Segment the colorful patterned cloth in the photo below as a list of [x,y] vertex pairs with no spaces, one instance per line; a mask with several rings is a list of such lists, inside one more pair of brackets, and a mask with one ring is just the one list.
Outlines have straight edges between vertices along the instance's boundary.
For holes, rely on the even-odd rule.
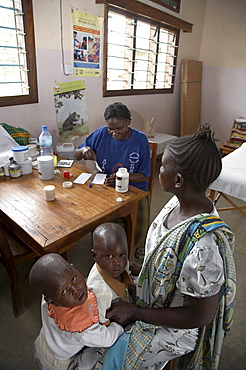
[[[190,252],[197,241],[207,232],[212,231],[217,237],[221,255],[223,259],[225,276],[225,282],[222,290],[221,297],[216,317],[211,324],[201,329],[199,340],[196,350],[187,355],[182,356],[182,369],[217,369],[220,354],[223,340],[225,333],[231,328],[236,289],[236,277],[234,260],[233,256],[234,248],[234,236],[230,229],[222,220],[215,216],[210,215],[208,216],[195,216],[175,226],[163,237],[155,248],[148,255],[141,273],[138,284],[141,289],[141,293],[137,304],[142,307],[168,307],[172,297],[184,260]],[[158,326],[138,321],[132,328],[127,351],[125,357],[124,370],[140,369],[145,353],[149,351],[153,337]]]
[[19,145],[27,145],[31,136],[29,132],[26,130],[18,127],[18,128],[9,125],[5,123],[0,123],[1,125],[9,134]]
[[[211,215],[200,217],[195,216],[189,219],[171,229],[161,240],[155,249],[148,255],[138,283],[141,288],[141,295],[138,301],[138,305],[142,307],[168,307],[171,300],[174,289],[184,261],[198,239],[202,237],[206,232],[212,231],[216,234],[223,259],[226,278],[218,310],[216,317],[212,323],[203,329],[199,339],[199,344],[195,352],[195,355],[191,354],[186,355],[190,362],[186,369],[216,369],[218,365],[219,357],[225,332],[231,329],[236,289],[236,277],[234,260],[233,256],[234,248],[234,235],[226,224],[217,217]],[[139,331],[139,326],[143,326],[144,338],[146,335],[146,326],[149,326],[149,331],[154,337],[154,325],[139,322],[133,327],[125,362],[125,369],[139,369],[144,355],[143,349],[138,344],[140,340],[136,341],[135,337]],[[174,254],[178,256],[176,265],[172,262]],[[148,342],[144,351],[148,351],[150,344]],[[183,364],[182,370],[186,368]]]

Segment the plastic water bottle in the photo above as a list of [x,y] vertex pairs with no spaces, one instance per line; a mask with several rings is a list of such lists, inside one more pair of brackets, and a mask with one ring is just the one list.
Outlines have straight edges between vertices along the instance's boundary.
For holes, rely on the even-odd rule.
[[129,181],[129,174],[127,171],[127,169],[122,167],[123,168],[119,168],[116,174],[116,179],[115,188],[117,192],[119,192],[123,193],[128,191]]
[[53,156],[52,137],[50,133],[48,132],[47,127],[45,124],[43,127],[42,125],[42,131],[39,137],[40,153],[41,156],[46,155],[48,155]]

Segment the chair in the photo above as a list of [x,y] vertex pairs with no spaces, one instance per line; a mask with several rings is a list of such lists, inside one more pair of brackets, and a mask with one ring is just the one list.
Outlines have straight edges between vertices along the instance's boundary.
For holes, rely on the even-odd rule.
[[231,131],[230,138],[230,139],[221,145],[218,146],[223,156],[232,153],[234,150],[239,148],[242,144],[242,143],[246,141],[246,130],[244,124],[241,123],[241,121],[245,122],[245,118],[241,118],[237,119],[234,119]]
[[153,179],[155,171],[155,167],[157,154],[157,150],[158,144],[153,142],[149,141],[149,145],[151,158],[150,175],[148,180],[149,184],[148,185],[148,189],[150,197],[150,201],[151,199],[153,187]]
[[10,283],[12,300],[13,312],[15,317],[19,317],[23,313],[21,301],[21,292],[20,285],[28,280],[28,273],[23,276],[19,276],[17,266],[34,258],[38,257],[38,255],[30,249],[18,238],[4,225],[0,222],[0,261],[7,271],[8,276]]

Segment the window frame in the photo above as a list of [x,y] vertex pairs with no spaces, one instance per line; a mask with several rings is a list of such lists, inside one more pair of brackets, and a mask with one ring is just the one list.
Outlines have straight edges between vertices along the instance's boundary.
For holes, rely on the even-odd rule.
[[[110,96],[114,96],[137,95],[155,94],[168,93],[173,93],[174,87],[176,67],[176,62],[177,58],[180,30],[175,29],[169,26],[165,26],[165,28],[175,32],[176,34],[176,46],[174,54],[174,63],[172,81],[172,86],[168,88],[153,88],[135,89],[137,88],[114,90],[108,90],[106,85],[107,79],[108,47],[107,41],[105,46],[106,50],[104,48],[104,56],[106,53],[106,57],[104,61],[103,68],[103,97]],[[150,23],[156,26],[163,26],[162,24],[156,21],[152,21],[143,16],[134,14],[121,9],[117,9],[109,4],[108,8],[108,12],[111,11],[117,12],[119,14],[125,15],[133,18],[137,18],[137,20]],[[105,22],[105,33],[108,29],[108,16]],[[106,35],[106,33],[103,34]]]
[[[173,93],[174,85],[170,88],[166,89],[145,89],[135,90],[131,89],[125,90],[106,90],[107,74],[107,56],[108,50],[107,46],[108,32],[108,11],[111,10],[121,13],[122,11],[131,16],[137,16],[138,18],[142,17],[145,21],[150,22],[159,23],[162,27],[171,29],[177,32],[178,43],[180,30],[187,32],[192,32],[192,24],[185,21],[174,16],[147,5],[135,0],[94,0],[99,4],[104,4],[104,33],[103,56],[103,97],[116,96],[141,95],[154,94]],[[176,67],[174,67],[174,76],[176,71]],[[176,50],[176,61],[177,59],[177,54],[178,50]],[[174,77],[173,84],[175,80],[175,75]]]
[[24,31],[26,33],[25,38],[25,43],[27,63],[28,75],[29,91],[29,95],[20,95],[12,96],[0,97],[0,107],[18,105],[34,103],[38,103],[38,91],[37,80],[36,57],[35,45],[34,26],[33,11],[32,0],[21,0],[22,2],[23,17]]

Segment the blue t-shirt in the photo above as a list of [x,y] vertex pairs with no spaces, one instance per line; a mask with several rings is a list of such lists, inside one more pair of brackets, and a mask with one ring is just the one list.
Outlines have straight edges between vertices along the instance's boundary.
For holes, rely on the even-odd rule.
[[[117,141],[108,133],[107,126],[103,126],[91,134],[78,148],[81,148],[88,145],[96,153],[97,161],[103,172],[109,175],[116,172],[121,167],[125,167],[130,174],[139,172],[148,177],[150,176],[150,153],[148,140],[145,134],[131,127],[132,133],[129,139]],[[135,183],[131,183],[129,184],[142,190],[147,191],[148,189],[148,181]]]

